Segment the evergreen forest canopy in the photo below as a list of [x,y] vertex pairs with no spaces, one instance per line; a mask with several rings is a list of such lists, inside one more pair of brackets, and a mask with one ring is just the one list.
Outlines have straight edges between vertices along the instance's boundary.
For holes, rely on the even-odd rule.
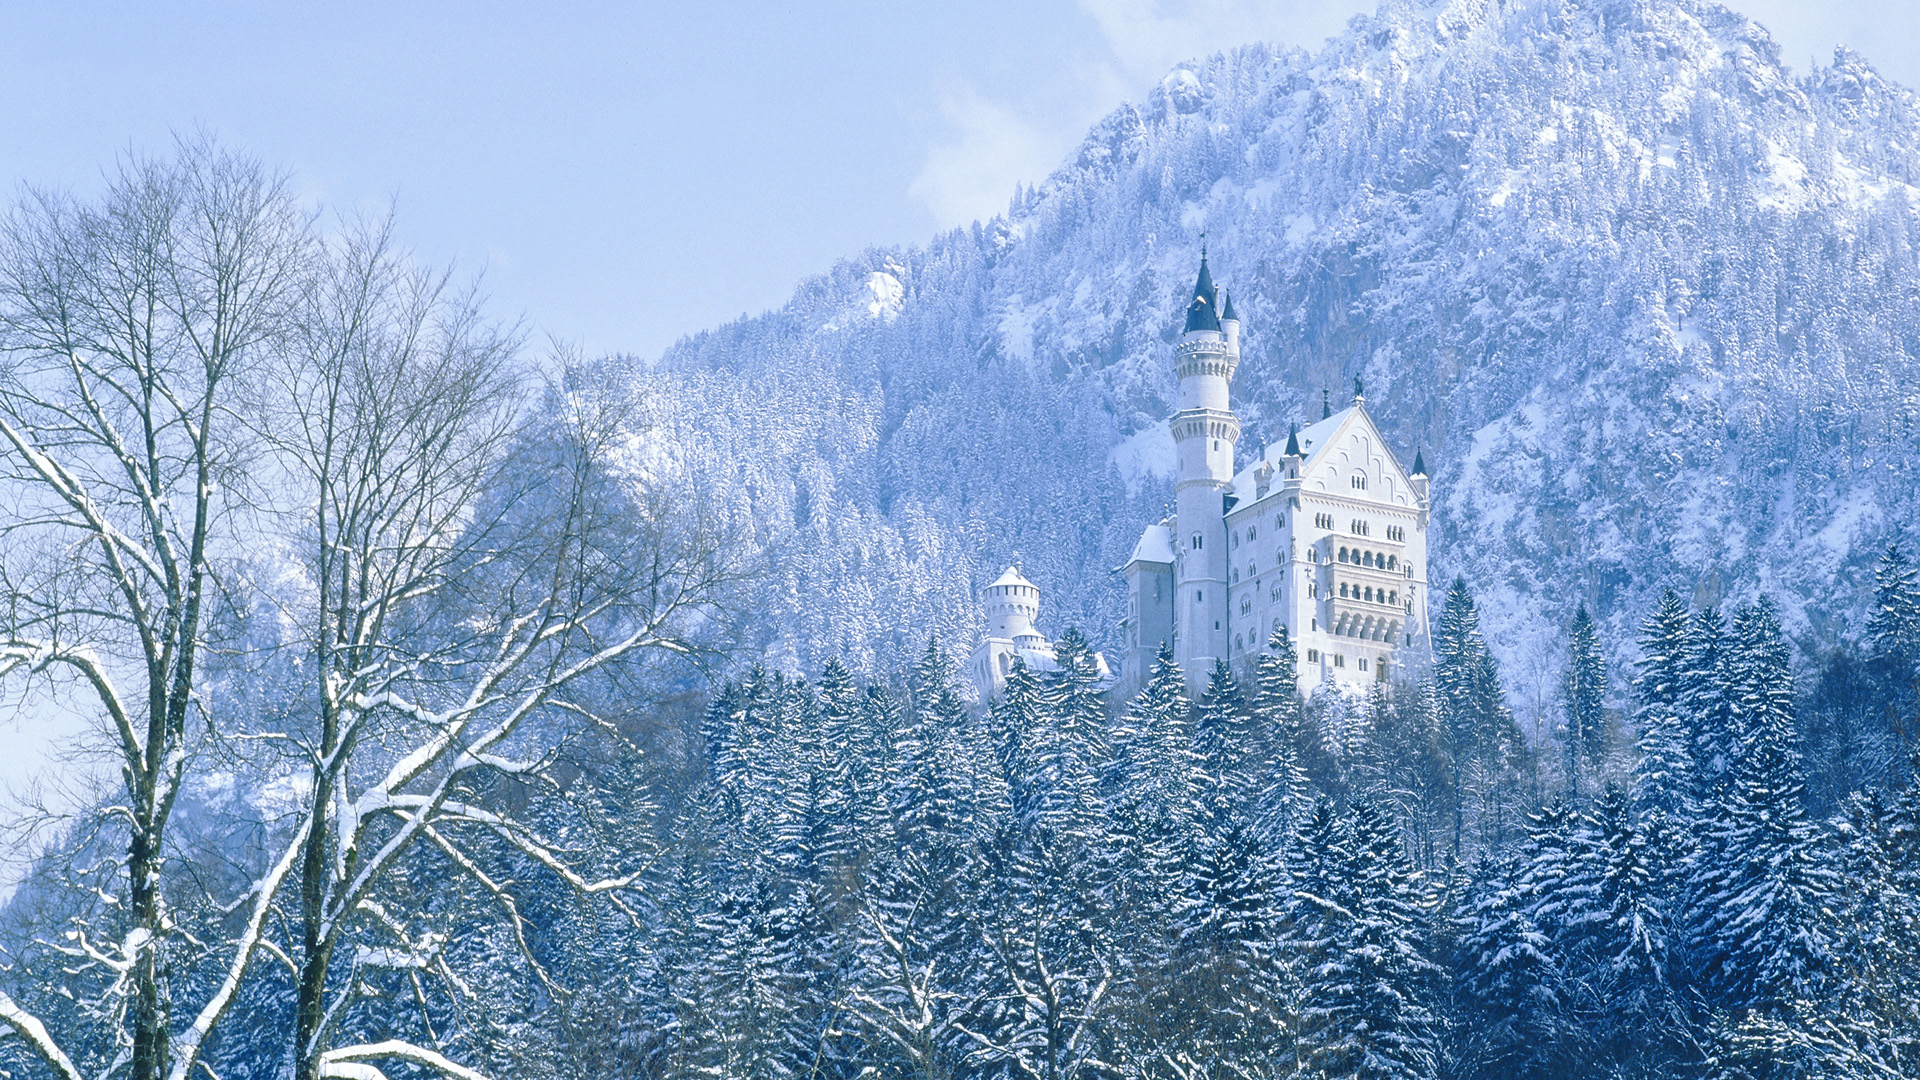
[[[21,1077],[999,1077],[1888,1077],[1920,1074],[1920,586],[1906,542],[1913,504],[1912,98],[1854,57],[1795,82],[1757,26],[1692,0],[1390,3],[1314,56],[1251,47],[1195,65],[1101,125],[1071,164],[987,226],[837,268],[782,311],[689,340],[656,365],[555,356],[537,381],[523,342],[456,281],[395,251],[384,223],[315,219],[258,163],[204,142],[124,163],[98,198],[29,191],[0,225],[1,679],[89,716],[111,785],[63,827],[0,915],[0,1074]],[[1251,431],[1279,432],[1315,388],[1363,374],[1388,431],[1436,451],[1436,582],[1450,578],[1431,663],[1365,696],[1299,691],[1284,637],[1192,702],[1165,661],[1130,702],[1103,693],[1091,655],[1119,616],[1110,568],[1167,494],[1151,445],[1172,386],[1163,338],[1204,221],[1254,342],[1235,399]],[[1015,544],[1058,603],[1060,670],[1018,673],[989,710],[964,702],[952,660],[978,630],[968,589]]]

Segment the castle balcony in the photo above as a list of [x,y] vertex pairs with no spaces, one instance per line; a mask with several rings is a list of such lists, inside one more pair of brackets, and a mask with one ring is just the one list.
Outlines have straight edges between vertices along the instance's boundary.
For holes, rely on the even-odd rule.
[[1337,637],[1373,642],[1386,646],[1398,645],[1401,640],[1401,630],[1408,615],[1403,609],[1388,605],[1346,601],[1336,598],[1326,602],[1327,611],[1325,625],[1329,633]]

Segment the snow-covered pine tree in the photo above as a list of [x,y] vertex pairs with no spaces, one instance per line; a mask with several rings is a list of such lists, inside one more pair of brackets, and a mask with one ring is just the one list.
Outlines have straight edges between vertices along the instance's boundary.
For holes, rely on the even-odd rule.
[[1692,734],[1692,760],[1694,775],[1694,796],[1704,806],[1725,801],[1738,738],[1731,709],[1725,665],[1726,627],[1718,608],[1707,607],[1694,614],[1687,629],[1684,664],[1677,693],[1677,707],[1683,722]]
[[1464,579],[1457,577],[1449,588],[1443,612],[1433,635],[1435,661],[1434,682],[1437,709],[1461,790],[1454,810],[1453,851],[1458,861],[1466,838],[1467,816],[1471,812],[1484,841],[1498,845],[1506,823],[1500,796],[1502,782],[1524,750],[1524,740],[1504,699],[1493,659],[1480,632],[1478,612]]
[[1407,862],[1393,821],[1370,801],[1361,798],[1349,804],[1346,823],[1333,822],[1331,808],[1318,808],[1304,835],[1284,946],[1299,969],[1297,1065],[1301,1076],[1396,1080],[1435,1076],[1438,1064],[1440,1022],[1434,1011],[1437,967],[1427,954],[1426,906],[1419,877]]
[[1885,714],[1885,724],[1896,744],[1911,748],[1920,737],[1920,573],[1898,543],[1890,543],[1875,570],[1875,593],[1867,627],[1869,660]]
[[1498,864],[1484,861],[1475,868],[1465,911],[1460,915],[1455,972],[1466,1015],[1452,1032],[1453,1056],[1463,1075],[1548,1080],[1566,1075],[1579,1042],[1577,1023],[1570,1017],[1564,975],[1553,955],[1553,945],[1528,914],[1530,902],[1518,879],[1521,869],[1511,860]]
[[1210,672],[1208,690],[1194,706],[1193,736],[1212,790],[1225,793],[1243,812],[1254,804],[1261,789],[1266,763],[1255,741],[1252,722],[1238,681],[1230,664],[1224,660],[1216,660]]
[[1318,745],[1317,731],[1309,731],[1303,720],[1297,681],[1297,662],[1288,631],[1284,624],[1276,628],[1256,662],[1256,692],[1251,711],[1255,723],[1264,731],[1264,743],[1271,748],[1253,810],[1254,827],[1268,849],[1278,852],[1305,815],[1310,784],[1306,764],[1324,752]]
[[1701,908],[1705,970],[1729,1007],[1736,1010],[1757,1009],[1777,1014],[1794,1000],[1820,1000],[1831,986],[1836,930],[1833,912],[1840,887],[1826,840],[1807,819],[1803,773],[1792,709],[1793,683],[1787,648],[1770,604],[1763,600],[1739,610],[1727,653],[1729,709],[1740,724],[1726,809],[1706,824],[1709,834],[1696,871],[1693,892]]
[[1582,603],[1577,609],[1569,635],[1569,658],[1562,685],[1562,695],[1565,708],[1565,753],[1568,791],[1576,799],[1580,798],[1583,774],[1590,779],[1596,776],[1607,749],[1608,736],[1604,706],[1608,683],[1605,659],[1600,649],[1594,622]]
[[1680,704],[1688,659],[1688,615],[1686,607],[1672,588],[1665,591],[1657,608],[1641,626],[1639,674],[1634,683],[1638,757],[1633,774],[1635,804],[1644,812],[1657,811],[1673,817],[1683,814],[1694,789],[1692,737]]

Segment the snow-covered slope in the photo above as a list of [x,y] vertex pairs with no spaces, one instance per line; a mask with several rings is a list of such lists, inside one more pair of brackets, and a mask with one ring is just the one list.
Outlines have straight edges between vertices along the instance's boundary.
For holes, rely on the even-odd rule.
[[972,592],[1017,552],[1049,598],[1043,626],[1077,622],[1110,645],[1122,607],[1114,567],[1170,498],[1162,424],[1174,389],[1169,344],[1204,229],[1216,272],[1245,320],[1245,360],[1234,386],[1249,455],[1364,377],[1370,407],[1408,456],[1419,447],[1435,474],[1435,580],[1463,573],[1482,601],[1491,638],[1523,694],[1558,664],[1560,631],[1580,600],[1594,608],[1617,653],[1664,584],[1707,602],[1772,590],[1784,599],[1790,633],[1810,649],[1856,632],[1864,570],[1887,535],[1920,522],[1920,288],[1916,284],[1916,101],[1853,54],[1796,79],[1761,26],[1700,0],[1393,0],[1312,55],[1254,45],[1182,66],[1145,103],[1123,106],[1094,128],[1071,161],[995,220],[909,250],[873,250],[806,284],[785,308],[683,341],[651,370],[683,434],[699,437],[718,491],[738,504],[784,569],[757,622],[781,654],[803,662],[850,646],[856,661],[972,630]]

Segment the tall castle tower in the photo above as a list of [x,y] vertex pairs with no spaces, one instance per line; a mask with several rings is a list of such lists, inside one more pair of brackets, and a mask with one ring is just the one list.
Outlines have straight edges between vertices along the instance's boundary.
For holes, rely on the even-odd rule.
[[1169,421],[1177,452],[1176,517],[1181,529],[1174,539],[1175,566],[1173,640],[1177,659],[1190,682],[1203,686],[1215,659],[1228,658],[1228,632],[1225,615],[1229,573],[1228,546],[1224,515],[1234,473],[1234,452],[1242,428],[1229,403],[1230,382],[1239,361],[1239,321],[1214,285],[1203,250],[1199,272],[1175,354],[1179,409]]

